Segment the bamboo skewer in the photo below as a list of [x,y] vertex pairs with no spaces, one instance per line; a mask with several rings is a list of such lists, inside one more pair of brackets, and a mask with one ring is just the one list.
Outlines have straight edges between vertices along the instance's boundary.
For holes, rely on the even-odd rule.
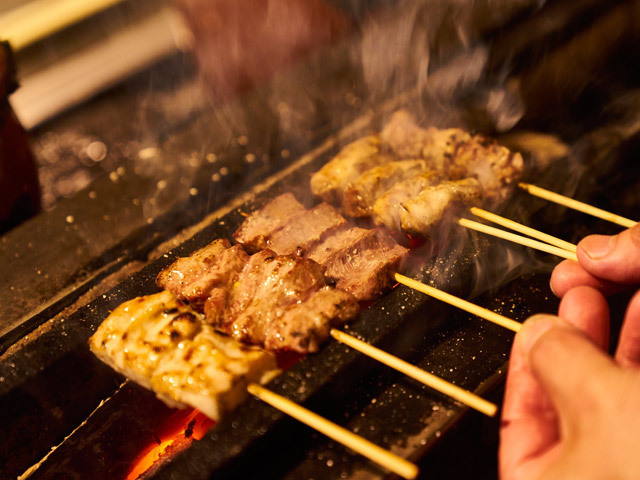
[[545,189],[534,185],[522,182],[518,186],[531,194],[538,197],[564,206],[611,222],[627,228],[635,226],[638,222],[632,220],[604,210]]
[[494,417],[498,409],[496,405],[468,391],[434,375],[371,345],[337,329],[333,329],[329,332],[335,339],[368,356],[452,398],[490,417]]
[[499,229],[492,227],[470,220],[462,218],[457,221],[462,226],[507,240],[529,247],[562,257],[570,260],[577,261],[576,253],[551,245],[518,235]]
[[339,426],[301,406],[257,384],[253,383],[246,388],[250,393],[266,403],[307,425],[391,471],[407,479],[415,479],[418,474],[418,467],[412,463]]
[[430,296],[480,317],[486,320],[518,333],[521,327],[520,323],[492,311],[479,306],[455,296],[395,272],[394,277],[396,281],[408,287]]
[[537,239],[541,241],[575,253],[578,250],[576,245],[540,231],[526,226],[506,218],[476,207],[471,207],[470,209],[471,213],[479,217],[515,231]]

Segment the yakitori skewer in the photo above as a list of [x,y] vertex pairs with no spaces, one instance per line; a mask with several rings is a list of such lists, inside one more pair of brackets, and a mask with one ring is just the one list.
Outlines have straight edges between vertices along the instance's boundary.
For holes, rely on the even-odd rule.
[[395,272],[394,277],[396,281],[408,287],[416,290],[452,305],[515,332],[519,331],[521,327],[520,323],[492,311],[479,306],[455,296]]
[[471,207],[470,212],[474,215],[486,220],[539,240],[544,242],[575,253],[578,250],[576,245],[553,236],[529,227],[514,221],[477,207]]
[[486,225],[468,219],[462,218],[457,222],[464,227],[478,231],[516,243],[539,250],[571,260],[577,261],[576,253],[571,251],[541,242],[509,232]]
[[520,182],[519,187],[533,195],[564,206],[614,223],[627,228],[635,226],[638,222],[573,199],[528,183]]
[[288,399],[281,396],[253,382],[247,388],[250,393],[263,401],[318,431],[389,470],[407,479],[415,479],[418,474],[418,467],[412,463],[335,424]]
[[448,396],[488,416],[493,417],[497,411],[496,405],[474,394],[432,374],[352,336],[342,331],[333,328],[330,332],[335,339],[368,356]]

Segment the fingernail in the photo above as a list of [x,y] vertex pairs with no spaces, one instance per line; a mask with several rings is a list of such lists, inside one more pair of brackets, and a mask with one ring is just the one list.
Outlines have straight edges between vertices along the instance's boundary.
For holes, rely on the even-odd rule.
[[613,249],[617,236],[591,235],[581,241],[579,245],[589,257],[596,260],[604,257],[610,253]]
[[562,324],[562,320],[552,315],[539,314],[531,317],[526,321],[517,336],[517,340],[523,352],[527,354],[540,337],[551,328]]

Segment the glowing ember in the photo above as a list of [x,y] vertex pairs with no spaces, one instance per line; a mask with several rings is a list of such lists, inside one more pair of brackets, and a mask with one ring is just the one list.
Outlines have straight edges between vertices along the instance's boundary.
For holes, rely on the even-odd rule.
[[167,419],[166,423],[161,428],[156,439],[156,443],[148,446],[135,461],[125,480],[136,480],[145,473],[159,461],[164,454],[173,450],[181,444],[189,443],[193,440],[200,440],[209,429],[213,426],[215,422],[196,410],[180,410]]

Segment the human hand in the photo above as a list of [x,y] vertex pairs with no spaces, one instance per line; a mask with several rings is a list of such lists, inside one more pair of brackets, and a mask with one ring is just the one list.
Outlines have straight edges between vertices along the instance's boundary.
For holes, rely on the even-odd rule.
[[559,316],[541,315],[533,317],[524,324],[514,343],[508,376],[502,418],[500,452],[500,475],[503,480],[558,479],[599,479],[603,478],[640,479],[640,458],[637,454],[637,447],[640,442],[640,417],[637,413],[640,403],[640,292],[634,296],[628,306],[614,359],[605,353],[609,332],[609,315],[607,303],[601,293],[592,287],[580,286],[566,292],[560,304]]
[[591,286],[606,294],[617,292],[634,285],[640,285],[640,224],[615,236],[592,235],[585,238],[578,245],[577,255],[578,263],[571,261],[563,261],[553,271],[550,284],[552,289],[557,296],[562,297],[571,289],[579,285]]

